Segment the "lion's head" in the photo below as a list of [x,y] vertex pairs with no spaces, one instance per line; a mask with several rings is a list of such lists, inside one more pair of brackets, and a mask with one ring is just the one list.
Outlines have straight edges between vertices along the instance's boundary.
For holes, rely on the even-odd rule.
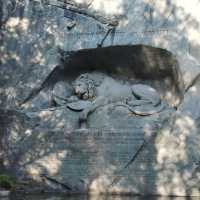
[[92,78],[88,76],[90,75],[86,73],[87,74],[83,74],[78,77],[73,83],[73,87],[75,95],[79,96],[77,97],[84,100],[93,99],[96,95],[96,88],[94,80],[90,79]]

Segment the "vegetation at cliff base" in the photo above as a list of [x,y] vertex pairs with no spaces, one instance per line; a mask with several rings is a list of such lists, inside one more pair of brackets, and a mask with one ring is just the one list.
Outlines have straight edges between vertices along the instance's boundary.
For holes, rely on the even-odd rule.
[[9,190],[13,188],[14,186],[15,179],[12,177],[8,175],[4,174],[0,174],[0,188],[9,189]]

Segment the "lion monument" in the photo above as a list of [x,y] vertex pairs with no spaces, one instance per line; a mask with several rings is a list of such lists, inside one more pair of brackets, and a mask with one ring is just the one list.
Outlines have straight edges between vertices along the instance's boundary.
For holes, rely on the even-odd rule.
[[[112,107],[120,106],[124,107],[128,110],[135,115],[146,116],[155,114],[160,112],[164,109],[164,105],[162,101],[160,96],[156,90],[150,86],[145,84],[135,84],[131,85],[130,83],[124,83],[111,77],[101,73],[86,73],[79,76],[72,84],[73,88],[73,94],[75,95],[66,100],[68,108],[74,110],[81,111],[79,119],[80,123],[86,123],[88,116],[101,106],[109,105]],[[82,107],[78,104],[85,101],[89,103],[85,104],[81,103]],[[76,101],[69,101],[73,99]]]

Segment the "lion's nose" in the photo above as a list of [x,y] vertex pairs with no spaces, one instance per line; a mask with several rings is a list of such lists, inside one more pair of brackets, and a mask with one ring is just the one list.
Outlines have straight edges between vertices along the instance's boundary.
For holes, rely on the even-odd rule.
[[80,93],[79,92],[79,91],[76,87],[74,90],[75,95],[76,94]]
[[76,89],[74,91],[75,95],[80,96],[81,95],[80,90]]

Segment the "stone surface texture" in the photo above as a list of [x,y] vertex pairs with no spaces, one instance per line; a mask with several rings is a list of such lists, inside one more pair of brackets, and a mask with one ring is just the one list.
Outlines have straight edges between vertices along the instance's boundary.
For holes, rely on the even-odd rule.
[[[114,0],[74,0],[75,4],[84,14],[62,9],[62,0],[31,1],[25,0],[19,1],[15,4],[10,0],[5,1],[0,0],[0,169],[3,168],[15,175],[19,181],[26,182],[26,185],[20,184],[18,190],[26,192],[45,191],[59,191],[73,193],[101,193],[177,195],[181,196],[188,195],[200,196],[200,122],[200,82],[199,78],[200,70],[200,2],[196,0],[172,0],[168,1],[150,0]],[[144,44],[167,49],[177,56],[181,69],[186,90],[183,100],[176,110],[169,105],[162,99],[165,108],[157,113],[147,116],[136,115],[126,108],[121,106],[113,108],[112,104],[106,104],[95,109],[88,117],[87,127],[80,129],[79,118],[81,110],[91,105],[93,100],[75,105],[78,97],[74,97],[73,87],[67,83],[61,82],[55,85],[53,91],[44,90],[35,98],[22,107],[18,105],[25,99],[32,89],[39,86],[55,66],[61,63],[60,48],[70,52],[80,49],[89,48],[96,48],[102,41],[108,30],[117,19],[118,24],[104,41],[103,46],[126,44]],[[116,79],[119,86],[130,84],[127,80],[120,80]],[[56,107],[50,105],[52,98],[60,106]],[[104,92],[109,92],[108,88],[104,88]],[[118,94],[120,90],[112,89]],[[145,80],[142,84],[148,84]]]

